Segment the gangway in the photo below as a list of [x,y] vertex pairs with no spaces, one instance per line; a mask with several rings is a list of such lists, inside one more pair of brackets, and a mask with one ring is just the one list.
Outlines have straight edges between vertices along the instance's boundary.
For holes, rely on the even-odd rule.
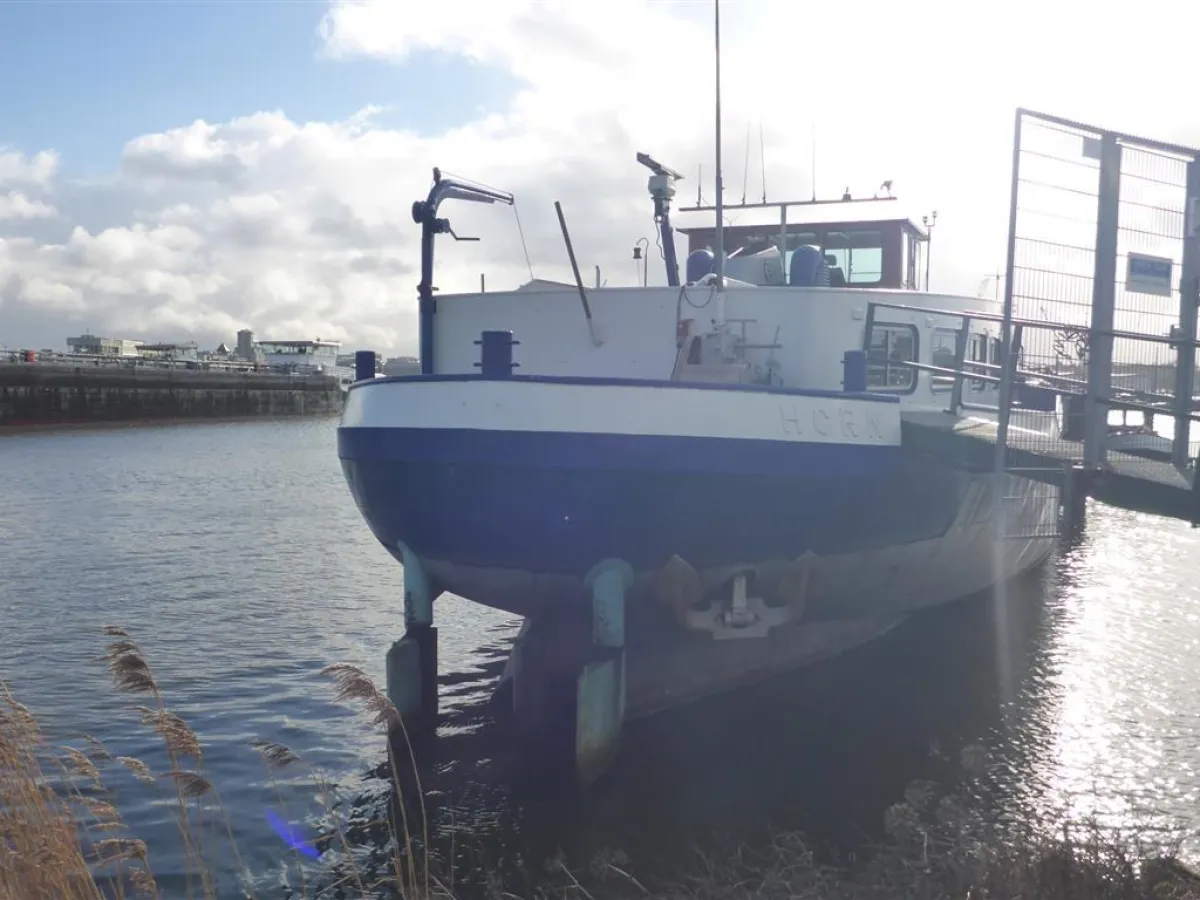
[[[1081,506],[1086,495],[1122,507],[1200,523],[1200,490],[1190,426],[1200,418],[1195,389],[1200,263],[1200,151],[1019,108],[1015,119],[1008,244],[1002,310],[950,312],[885,301],[869,301],[863,347],[870,347],[875,318],[900,311],[949,319],[956,335],[953,365],[921,359],[908,364],[952,383],[945,412],[906,417],[904,439],[909,447],[1059,487],[1066,507]],[[968,359],[971,330],[981,322],[1001,336],[996,358]],[[993,404],[974,402],[965,384],[996,384]],[[1113,428],[1112,417],[1138,411],[1144,419],[1140,431]],[[1169,437],[1156,430],[1167,418],[1174,427]],[[1135,445],[1143,438],[1157,453]]]

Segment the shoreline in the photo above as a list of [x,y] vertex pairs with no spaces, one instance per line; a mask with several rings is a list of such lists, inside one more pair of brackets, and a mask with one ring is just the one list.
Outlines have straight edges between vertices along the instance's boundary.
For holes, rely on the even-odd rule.
[[94,421],[64,421],[11,424],[0,423],[0,437],[48,433],[62,433],[107,431],[144,428],[188,426],[206,424],[255,423],[294,420],[326,419],[340,416],[340,411],[306,414],[246,416],[181,417]]

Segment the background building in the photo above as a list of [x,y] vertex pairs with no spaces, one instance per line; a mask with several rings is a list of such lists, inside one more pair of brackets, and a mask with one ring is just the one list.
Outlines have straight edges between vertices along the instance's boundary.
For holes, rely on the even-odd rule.
[[137,356],[142,345],[142,341],[100,337],[89,333],[76,337],[68,337],[66,342],[70,352],[92,355],[119,356]]

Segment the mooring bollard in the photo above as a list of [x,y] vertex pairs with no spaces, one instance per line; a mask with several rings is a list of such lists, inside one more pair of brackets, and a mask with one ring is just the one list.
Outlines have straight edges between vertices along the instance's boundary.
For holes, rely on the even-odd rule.
[[376,355],[374,351],[366,350],[360,350],[355,352],[355,381],[361,381],[375,378],[376,370]]
[[473,365],[480,368],[481,377],[490,379],[510,377],[514,368],[519,367],[519,363],[513,362],[513,347],[521,343],[513,339],[511,331],[492,330],[482,332],[481,339],[474,343],[481,348],[481,360]]
[[867,361],[866,352],[862,350],[849,350],[844,352],[843,361],[844,374],[843,381],[843,391],[850,393],[865,393],[867,389]]

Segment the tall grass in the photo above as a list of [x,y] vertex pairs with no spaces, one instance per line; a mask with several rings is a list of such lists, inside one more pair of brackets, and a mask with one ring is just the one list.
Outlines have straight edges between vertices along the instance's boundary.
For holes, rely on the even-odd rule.
[[[83,737],[83,748],[50,745],[34,715],[0,682],[0,900],[100,900],[181,895],[204,900],[259,896],[216,788],[204,776],[202,743],[189,725],[169,708],[144,653],[125,629],[109,626],[104,660],[116,690],[145,699],[131,708],[164,745],[167,768],[156,773],[141,759],[113,755],[97,738]],[[1180,864],[1170,848],[1086,826],[1054,831],[1033,822],[999,824],[979,811],[962,791],[942,791],[929,784],[914,784],[885,816],[887,839],[858,858],[838,864],[819,860],[798,834],[780,833],[766,844],[695,855],[687,869],[670,879],[638,880],[622,852],[601,854],[578,874],[562,858],[547,861],[540,882],[524,889],[528,898],[662,898],[666,900],[775,900],[812,897],[833,900],[1034,900],[1200,900],[1200,878]],[[361,865],[339,816],[333,815],[330,785],[291,748],[266,740],[253,742],[286,815],[287,799],[276,777],[302,769],[325,799],[333,831],[327,843],[341,851],[311,863],[312,847],[292,842],[299,887],[288,893],[293,899],[398,897],[415,900],[471,894],[521,900],[493,874],[478,884],[454,884],[431,858],[427,816],[418,780],[415,798],[398,798],[396,813],[371,824],[384,827],[389,851],[385,873]],[[182,885],[169,894],[157,883],[147,846],[126,828],[107,778],[118,771],[163,787],[170,798],[185,858]],[[400,767],[418,769],[396,708],[358,667],[339,663],[323,669],[338,701],[359,709],[377,729],[400,734],[400,751],[388,740],[388,765],[398,791]],[[234,862],[240,884],[220,884],[216,872],[226,870]]]

